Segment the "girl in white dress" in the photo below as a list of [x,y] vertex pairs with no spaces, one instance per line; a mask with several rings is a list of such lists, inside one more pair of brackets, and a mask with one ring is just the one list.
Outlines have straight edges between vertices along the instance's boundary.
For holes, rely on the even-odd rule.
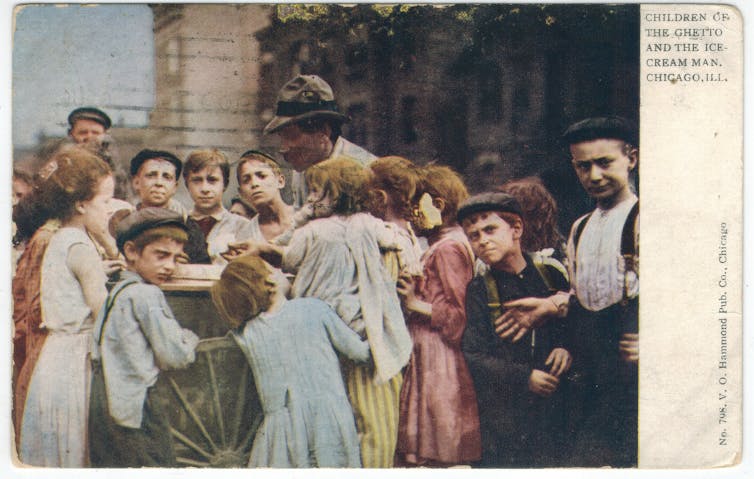
[[111,168],[97,156],[82,148],[74,147],[57,153],[49,164],[50,174],[41,197],[49,217],[61,219],[62,226],[51,239],[42,261],[41,290],[42,327],[49,331],[31,378],[21,425],[20,460],[26,464],[49,467],[85,467],[88,463],[87,427],[90,375],[89,355],[93,320],[107,295],[105,274],[98,252],[89,236],[107,235],[108,205],[115,189]]

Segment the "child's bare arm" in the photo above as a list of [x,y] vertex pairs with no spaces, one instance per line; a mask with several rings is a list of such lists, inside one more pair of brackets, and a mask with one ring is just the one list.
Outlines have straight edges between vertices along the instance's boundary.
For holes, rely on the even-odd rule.
[[76,277],[81,288],[86,302],[92,312],[93,316],[97,314],[104,303],[107,296],[106,282],[107,278],[103,269],[100,257],[92,247],[82,244],[74,244],[70,249],[66,260],[68,266]]

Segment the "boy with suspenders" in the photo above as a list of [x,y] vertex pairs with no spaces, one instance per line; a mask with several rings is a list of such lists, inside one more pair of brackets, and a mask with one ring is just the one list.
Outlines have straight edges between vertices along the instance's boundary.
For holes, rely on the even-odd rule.
[[157,380],[161,369],[185,367],[194,361],[198,337],[192,332],[179,326],[159,286],[170,278],[188,237],[187,228],[180,214],[163,208],[146,207],[127,216],[116,226],[116,241],[127,262],[127,270],[121,273],[121,281],[113,287],[94,325],[92,356],[93,367],[89,422],[90,460],[93,467],[167,467],[176,466],[167,416],[156,397]]
[[581,424],[575,440],[574,465],[591,466],[636,467],[637,461],[639,336],[638,331],[638,198],[631,187],[629,176],[638,164],[637,133],[631,122],[619,117],[601,117],[582,120],[570,126],[562,136],[569,147],[575,171],[583,187],[596,203],[595,211],[578,219],[572,227],[567,250],[572,291],[567,320],[573,333],[574,373],[581,390]]
[[473,278],[468,286],[466,298],[467,325],[462,340],[462,349],[474,382],[479,410],[482,438],[482,454],[481,467],[553,467],[562,465],[566,424],[561,381],[571,366],[571,355],[565,347],[565,322],[561,320],[547,322],[528,331],[515,342],[499,336],[496,320],[502,315],[506,302],[522,298],[547,298],[555,293],[568,290],[567,274],[564,267],[554,259],[522,252],[520,241],[524,227],[521,209],[514,197],[496,192],[475,195],[462,204],[458,213],[458,219],[476,256],[489,266],[486,272]]

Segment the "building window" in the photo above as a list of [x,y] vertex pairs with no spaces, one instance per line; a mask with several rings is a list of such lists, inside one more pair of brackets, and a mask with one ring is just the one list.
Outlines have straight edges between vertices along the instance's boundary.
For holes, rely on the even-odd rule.
[[416,143],[418,136],[415,125],[417,99],[412,96],[402,97],[401,104],[401,112],[400,116],[402,141],[406,144]]
[[368,47],[366,43],[360,43],[347,46],[345,52],[345,64],[347,68],[347,79],[352,81],[365,79],[367,76],[369,63]]
[[488,64],[482,66],[479,71],[477,79],[479,96],[478,97],[478,113],[480,121],[500,121],[502,118],[502,91],[501,72],[499,66],[495,64]]
[[358,103],[349,106],[347,110],[347,114],[351,120],[345,125],[348,125],[348,139],[359,145],[367,145],[367,139],[366,109],[366,105],[362,103]]

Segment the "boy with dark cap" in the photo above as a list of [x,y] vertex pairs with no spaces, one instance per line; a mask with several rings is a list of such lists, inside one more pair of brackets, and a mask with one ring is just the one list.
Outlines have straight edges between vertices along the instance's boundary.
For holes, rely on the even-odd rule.
[[79,144],[88,142],[104,135],[111,126],[111,121],[108,115],[96,108],[92,107],[82,107],[74,110],[69,114],[68,119],[69,127],[68,134],[73,141]]
[[293,196],[293,206],[297,210],[303,206],[308,196],[303,174],[307,168],[324,160],[339,157],[349,158],[365,166],[377,157],[362,147],[350,142],[341,136],[341,126],[350,119],[340,112],[331,87],[325,80],[315,75],[298,75],[283,86],[278,94],[276,114],[264,129],[264,134],[279,134],[281,141],[280,152],[294,170],[291,185]]
[[467,325],[462,340],[462,349],[474,382],[479,409],[482,438],[482,459],[480,465],[484,467],[552,467],[560,464],[558,454],[561,450],[565,424],[561,390],[561,379],[571,366],[571,355],[564,347],[564,321],[554,321],[543,324],[535,330],[529,331],[517,342],[508,341],[497,334],[495,320],[501,316],[504,302],[524,297],[547,298],[555,292],[569,289],[565,268],[552,258],[533,257],[522,251],[520,242],[524,227],[521,208],[515,198],[505,193],[493,192],[472,196],[460,206],[457,216],[474,252],[489,268],[483,275],[478,275],[469,283],[466,296]]
[[113,287],[94,325],[92,356],[93,366],[89,422],[90,462],[94,467],[111,467],[176,466],[167,416],[157,399],[157,381],[161,368],[184,368],[194,361],[198,337],[192,332],[179,326],[159,286],[170,278],[187,237],[186,227],[180,215],[162,208],[143,208],[125,217],[116,227],[117,245],[127,260],[127,271],[122,272],[121,281]]
[[178,180],[182,171],[182,163],[176,156],[169,152],[156,150],[144,149],[131,159],[130,166],[131,185],[139,200],[135,208],[152,207],[166,208],[179,214],[185,221],[188,228],[188,240],[184,247],[184,256],[190,263],[205,264],[210,264],[211,260],[207,251],[207,245],[203,234],[197,223],[189,217],[187,209],[173,198],[178,188]]
[[574,332],[574,371],[581,379],[583,416],[576,442],[575,461],[578,466],[598,466],[629,467],[637,465],[638,370],[639,350],[638,319],[638,198],[631,187],[630,174],[638,164],[637,134],[635,126],[626,119],[614,116],[585,119],[570,126],[562,136],[569,147],[575,172],[583,187],[596,203],[595,211],[576,220],[571,230],[567,248],[572,288],[569,320]]

